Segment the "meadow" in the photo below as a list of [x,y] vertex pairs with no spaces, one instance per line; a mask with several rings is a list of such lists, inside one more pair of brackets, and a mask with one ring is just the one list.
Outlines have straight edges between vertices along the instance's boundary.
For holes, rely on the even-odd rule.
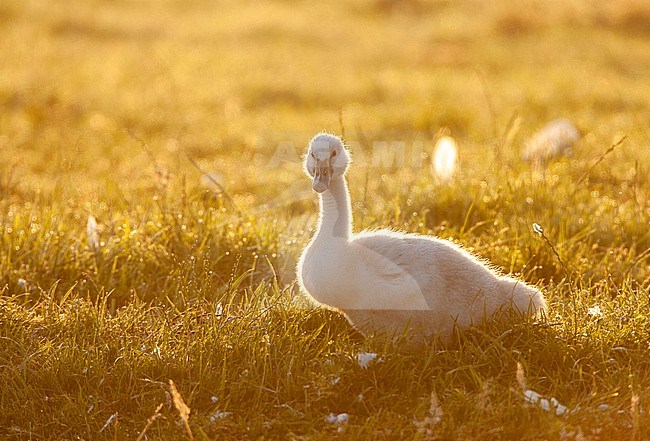
[[[0,439],[346,439],[571,440],[650,439],[650,6],[644,1],[548,1],[409,0],[293,1],[63,0],[0,1]],[[314,230],[318,214],[317,197],[300,166],[309,138],[322,130],[342,135],[355,157],[349,176],[356,230],[386,227],[447,238],[543,290],[550,303],[544,319],[485,326],[460,335],[452,347],[435,346],[420,352],[403,351],[398,341],[384,344],[358,334],[338,312],[312,307],[296,285],[295,264]],[[525,140],[556,117],[572,120],[583,133],[570,154],[536,165],[520,160]],[[460,167],[451,181],[436,180],[429,166],[434,143],[443,132],[457,139]]]

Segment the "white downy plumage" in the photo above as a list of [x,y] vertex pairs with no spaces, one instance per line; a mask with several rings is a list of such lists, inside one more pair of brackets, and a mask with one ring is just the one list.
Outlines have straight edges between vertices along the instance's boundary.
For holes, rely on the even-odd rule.
[[320,213],[317,231],[299,259],[297,271],[298,278],[303,290],[319,303],[342,311],[356,328],[367,334],[392,334],[407,331],[415,343],[425,343],[433,336],[446,343],[452,339],[454,326],[461,330],[483,323],[500,311],[513,310],[523,314],[538,314],[546,308],[544,296],[540,291],[516,279],[498,275],[475,257],[451,242],[433,237],[384,230],[353,233],[350,199],[345,176],[351,157],[339,137],[321,132],[311,140],[304,164],[305,170],[313,180],[313,189],[319,193]]

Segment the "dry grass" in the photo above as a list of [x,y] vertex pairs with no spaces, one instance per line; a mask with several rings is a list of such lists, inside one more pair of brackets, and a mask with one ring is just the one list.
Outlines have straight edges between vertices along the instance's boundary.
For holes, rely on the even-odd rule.
[[[9,439],[204,439],[643,439],[650,428],[649,304],[650,260],[648,158],[650,154],[650,47],[645,37],[650,10],[644,2],[536,2],[512,10],[509,2],[356,0],[348,3],[126,1],[67,1],[55,8],[46,1],[0,2],[0,329],[0,436]],[[295,286],[294,263],[314,228],[317,206],[298,161],[308,139],[318,130],[344,131],[355,158],[350,180],[357,228],[391,227],[453,239],[502,268],[541,286],[552,305],[546,321],[508,326],[496,325],[460,336],[457,346],[412,354],[362,338],[335,312],[310,309]],[[570,118],[585,133],[571,155],[532,169],[518,158],[525,139],[551,119]],[[435,183],[428,164],[438,135],[451,134],[460,146],[460,171],[447,183]],[[403,142],[393,154],[379,159],[376,141]],[[357,354],[371,351],[383,360],[359,367]],[[562,415],[542,407],[553,398],[569,410]],[[181,420],[174,403],[184,402],[187,419]],[[204,178],[199,168],[216,177],[219,186]],[[534,233],[532,223],[542,226],[544,238]]]

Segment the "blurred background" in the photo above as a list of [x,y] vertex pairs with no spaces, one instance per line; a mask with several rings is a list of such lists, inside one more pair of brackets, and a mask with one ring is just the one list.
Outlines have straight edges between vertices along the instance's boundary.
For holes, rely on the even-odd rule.
[[[309,139],[321,129],[343,135],[355,159],[349,178],[357,228],[389,227],[459,239],[507,271],[532,271],[532,280],[554,277],[554,259],[529,266],[530,256],[546,255],[530,244],[530,226],[536,221],[567,246],[586,236],[597,244],[647,249],[647,182],[650,141],[650,3],[641,0],[599,1],[458,1],[416,0],[288,1],[65,0],[60,2],[0,0],[0,192],[6,215],[1,222],[11,230],[33,232],[23,240],[7,234],[6,240],[21,248],[18,257],[8,255],[9,283],[34,272],[48,288],[72,262],[85,262],[84,242],[70,247],[76,253],[52,265],[31,262],[30,251],[48,253],[38,242],[62,234],[74,243],[85,235],[86,218],[96,216],[102,253],[145,262],[142,274],[159,270],[161,258],[131,243],[132,233],[147,224],[146,241],[183,262],[206,247],[207,268],[226,278],[242,252],[244,269],[253,266],[258,253],[270,256],[287,282],[294,278],[295,261],[314,226],[318,210],[310,184],[299,165]],[[527,145],[545,125],[561,117],[578,128],[580,139],[571,145],[572,156],[561,155],[539,166],[521,159]],[[451,166],[453,178],[445,183],[431,175],[434,146],[443,134],[451,137],[455,151],[440,154],[440,161]],[[591,165],[624,135],[627,140],[609,152],[599,168]],[[229,215],[211,221],[202,217],[216,207]],[[510,237],[502,249],[491,241],[496,237]],[[169,227],[178,234],[178,244],[166,236]],[[186,222],[188,203],[195,212]],[[115,286],[110,275],[104,285]]]
[[[481,1],[402,0],[288,1],[65,0],[57,2],[0,0],[0,142],[2,183],[30,194],[54,190],[97,202],[115,190],[124,193],[159,186],[164,174],[174,182],[201,185],[201,175],[181,153],[186,152],[234,194],[253,203],[266,203],[277,191],[267,185],[270,178],[286,186],[301,176],[296,164],[311,135],[323,129],[344,135],[361,156],[375,140],[396,140],[431,147],[441,128],[459,140],[464,167],[476,161],[502,167],[502,161],[518,161],[525,139],[554,118],[569,118],[585,135],[577,149],[586,152],[603,149],[625,133],[630,139],[617,155],[648,153],[650,110],[650,4],[644,0],[593,1]],[[282,160],[271,160],[282,143]]]

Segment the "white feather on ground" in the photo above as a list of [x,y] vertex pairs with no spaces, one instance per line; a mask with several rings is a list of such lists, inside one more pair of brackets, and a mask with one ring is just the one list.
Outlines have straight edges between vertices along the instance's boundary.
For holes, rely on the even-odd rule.
[[559,119],[551,122],[537,132],[525,142],[525,147],[522,153],[522,159],[526,161],[537,162],[543,162],[561,155],[570,155],[572,148],[581,137],[581,134],[574,124],[565,119]]
[[453,176],[457,168],[458,150],[457,144],[453,138],[449,136],[442,136],[437,142],[434,148],[432,159],[432,170],[437,177],[443,182],[450,180]]

